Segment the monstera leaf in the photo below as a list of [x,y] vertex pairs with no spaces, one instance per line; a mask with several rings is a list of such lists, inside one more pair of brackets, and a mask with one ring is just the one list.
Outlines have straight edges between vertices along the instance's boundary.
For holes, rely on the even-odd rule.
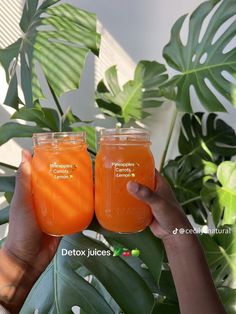
[[203,113],[196,113],[192,115],[186,113],[182,119],[182,123],[180,135],[178,144],[179,148],[179,152],[186,158],[192,159],[195,163],[202,159],[217,162],[218,160],[222,160],[222,158],[229,157],[236,155],[236,135],[234,130],[222,120],[218,118],[216,114],[211,113],[206,118]]
[[[101,242],[81,234],[64,237],[62,240],[56,256],[51,264],[41,276],[29,294],[20,313],[32,313],[37,309],[42,313],[71,313],[71,307],[75,305],[80,306],[85,313],[96,313],[100,314],[109,313],[114,313],[112,305],[115,302],[108,303],[100,292],[102,290],[97,288],[97,284],[95,287],[86,280],[85,276],[92,274],[106,290],[115,301],[117,308],[117,303],[124,313],[136,314],[151,313],[155,301],[151,291],[141,276],[121,257],[113,257],[110,248]],[[88,256],[89,251],[104,252],[103,256]],[[142,234],[142,242],[147,243],[151,240],[146,238],[146,234]],[[62,256],[62,250],[70,251],[70,256]],[[126,257],[131,259],[137,257]]]
[[[25,122],[31,122],[35,123],[35,126],[24,124],[17,122],[8,122],[4,124],[0,127],[0,145],[2,145],[12,138],[21,137],[32,137],[33,133],[54,132],[60,132],[58,131],[67,132],[86,132],[87,138],[87,142],[92,153],[96,153],[96,131],[94,127],[87,125],[82,121],[70,110],[65,113],[62,117],[58,114],[57,110],[50,108],[42,107],[37,104],[35,108],[26,108],[24,107],[15,112],[10,119],[19,119]],[[78,126],[73,125],[79,121],[82,125]]]
[[[187,43],[183,44],[180,34],[186,15],[177,20],[172,29],[170,41],[164,49],[163,55],[169,66],[180,72],[167,84],[172,85],[177,87],[177,92],[176,101],[178,109],[188,112],[192,112],[192,106],[190,98],[190,88],[193,87],[202,105],[209,111],[223,111],[225,110],[219,97],[215,96],[214,89],[231,102],[231,85],[222,72],[225,71],[232,75],[236,73],[236,48],[229,50],[227,46],[235,36],[236,30],[236,24],[234,20],[230,22],[230,25],[220,37],[218,32],[223,24],[234,16],[236,12],[236,4],[235,0],[222,0],[219,5],[216,1],[207,1],[203,3],[191,14],[189,24],[189,30]],[[199,38],[205,19],[212,11],[217,4],[218,6],[205,30],[203,37]]]
[[217,172],[217,178],[219,182],[216,183],[208,182],[205,183],[201,193],[202,198],[205,202],[211,209],[215,225],[233,224],[236,223],[236,162],[226,161],[219,165]]
[[236,289],[234,289],[227,287],[220,287],[219,289],[218,287],[218,292],[223,303],[227,314],[235,314],[236,312],[235,304],[236,296]]
[[96,99],[97,104],[103,111],[107,115],[116,117],[122,122],[128,123],[130,119],[140,120],[149,115],[145,110],[145,109],[153,107],[159,107],[163,102],[163,96],[173,97],[173,90],[161,89],[158,87],[169,78],[168,77],[165,66],[157,62],[144,61],[140,61],[135,70],[134,79],[129,81],[121,88],[118,81],[116,67],[112,67],[107,70],[105,74],[106,82],[102,81],[99,84],[97,88]]
[[215,283],[217,287],[225,286],[230,287],[236,289],[236,224],[231,226],[226,226],[219,228],[217,233],[212,237],[208,234],[204,234],[200,236],[200,240],[204,249],[205,254]]
[[[4,103],[17,109],[20,101],[18,97],[17,86],[20,81],[24,95],[25,101],[27,107],[33,107],[34,101],[40,98],[44,98],[40,86],[38,75],[41,68],[49,84],[58,96],[70,90],[75,89],[79,86],[80,77],[85,61],[87,53],[91,51],[98,55],[100,36],[96,31],[96,16],[68,4],[52,5],[57,3],[61,0],[45,0],[38,8],[38,0],[26,0],[20,25],[24,34],[14,43],[5,49],[0,49],[0,64],[4,67],[9,85],[9,87]],[[16,70],[18,61],[20,61],[20,77],[18,77]]]
[[164,167],[163,172],[164,175],[167,179],[175,192],[178,199],[186,213],[187,214],[191,214],[195,222],[199,224],[203,225],[207,224],[207,218],[208,214],[205,206],[201,198],[201,192],[204,180],[207,178],[212,176],[217,170],[217,166],[211,162],[209,162],[202,160],[202,166],[194,167],[189,159],[181,161],[181,157],[174,160],[169,161],[167,165]]

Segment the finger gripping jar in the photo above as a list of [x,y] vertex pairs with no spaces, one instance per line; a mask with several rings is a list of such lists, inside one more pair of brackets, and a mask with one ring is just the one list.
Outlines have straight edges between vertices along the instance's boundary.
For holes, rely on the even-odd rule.
[[56,133],[42,133],[33,135],[34,149],[34,154],[32,162],[32,185],[34,206],[37,220],[42,230],[46,233],[51,235],[60,236],[81,231],[87,227],[93,218],[94,211],[93,188],[92,163],[87,150],[86,140],[84,132],[60,132]]
[[96,158],[95,171],[95,211],[98,221],[102,227],[108,230],[116,232],[127,233],[139,232],[146,228],[150,223],[152,219],[152,215],[150,207],[142,201],[138,200],[128,193],[127,188],[128,181],[134,181],[154,189],[155,179],[155,170],[154,159],[150,149],[150,135],[148,131],[143,129],[102,129],[100,136],[100,147]]

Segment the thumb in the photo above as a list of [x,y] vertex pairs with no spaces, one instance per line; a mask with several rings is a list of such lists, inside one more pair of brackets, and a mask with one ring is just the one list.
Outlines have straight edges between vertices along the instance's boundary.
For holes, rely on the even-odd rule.
[[162,196],[147,187],[142,185],[135,182],[129,181],[127,185],[127,189],[129,193],[139,200],[143,201],[150,206],[154,217],[160,224],[162,226],[169,229],[173,226],[179,221],[186,221],[185,216],[183,212],[178,203],[174,204],[173,202],[166,199]]
[[127,188],[128,192],[136,198],[143,201],[149,205],[151,206],[157,202],[158,201],[157,196],[151,189],[143,185],[136,183],[138,182],[129,181],[127,184]]
[[28,203],[30,199],[28,195],[31,195],[31,160],[32,160],[30,152],[26,150],[22,150],[22,160],[17,172],[16,177],[16,182],[15,189],[12,202],[16,205],[18,206],[22,204]]

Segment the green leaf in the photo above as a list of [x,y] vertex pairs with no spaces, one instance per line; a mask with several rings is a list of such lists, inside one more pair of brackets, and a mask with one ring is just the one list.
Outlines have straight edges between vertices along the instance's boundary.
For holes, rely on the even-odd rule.
[[101,283],[100,281],[95,278],[97,277],[92,276],[92,278],[91,285],[95,287],[97,291],[101,294],[106,301],[112,308],[115,313],[120,314],[122,312],[119,306]]
[[29,26],[36,11],[38,4],[38,0],[33,0],[35,1],[30,0],[26,0],[25,5],[23,9],[23,12],[22,17],[20,22],[20,26],[23,32],[27,32],[27,30]]
[[[205,254],[215,283],[217,287],[225,286],[233,288],[236,288],[236,225],[226,226],[228,225],[218,228],[218,234],[215,234],[212,238],[210,235],[204,234],[200,236],[200,240],[204,249]],[[226,233],[220,233],[222,229]]]
[[83,121],[77,116],[73,113],[70,107],[69,106],[64,114],[63,113],[62,120],[62,130],[66,132],[66,131],[70,131],[73,124],[79,123]]
[[82,122],[84,123],[88,123],[92,121],[83,121],[77,116],[73,113],[70,107],[69,106],[67,110],[62,117],[62,131],[67,132],[67,131],[80,132],[86,132],[86,139],[89,149],[90,152],[94,155],[95,155],[97,149],[96,140],[96,128],[88,125],[81,125],[81,123],[78,127],[77,124]]
[[20,102],[20,98],[19,100],[18,93],[17,81],[16,72],[12,77],[12,78],[9,85],[6,96],[4,102],[4,104],[12,107],[15,109],[18,109],[18,105]]
[[5,198],[9,205],[11,203],[14,193],[15,192],[5,192],[4,195]]
[[[80,78],[88,52],[92,51],[97,55],[100,43],[100,36],[96,31],[96,17],[94,14],[87,12],[68,4],[62,4],[55,6],[51,6],[59,1],[44,1],[41,6],[37,9],[38,0],[26,0],[20,25],[24,33],[14,44],[4,49],[0,49],[0,62],[3,66],[7,75],[10,91],[8,92],[6,100],[8,105],[17,108],[17,86],[20,80],[27,108],[33,107],[36,100],[44,97],[40,85],[38,77],[38,68],[40,67],[44,74],[47,81],[57,96],[71,90],[79,87]],[[20,59],[20,77],[15,75],[16,61],[13,67],[11,64],[14,59]]]
[[12,107],[16,109],[18,109],[18,105],[20,102],[18,95],[17,82],[16,72],[16,68],[18,56],[18,52],[22,44],[22,39],[18,39],[17,41],[6,48],[4,49],[0,49],[0,63],[3,67],[5,71],[7,81],[9,84],[8,90],[5,98],[4,103],[5,104]]
[[[193,86],[202,105],[209,111],[225,111],[222,100],[218,98],[209,86],[211,84],[216,91],[231,102],[231,83],[223,77],[222,72],[226,71],[233,75],[236,71],[236,49],[234,48],[224,54],[224,50],[234,37],[236,32],[236,22],[232,23],[217,40],[215,36],[220,27],[236,14],[236,4],[235,0],[223,0],[211,18],[203,37],[199,44],[199,38],[203,23],[208,15],[215,7],[217,1],[207,1],[199,5],[197,9],[191,14],[189,24],[189,32],[186,45],[182,43],[180,34],[186,15],[179,18],[172,28],[170,41],[163,51],[163,55],[168,65],[180,72],[169,81],[165,86],[170,86],[177,87],[177,92],[176,101],[178,109],[188,112],[192,112],[192,104],[190,98],[190,87]],[[206,60],[203,59],[206,55]]]
[[21,119],[26,121],[35,122],[38,127],[47,128],[52,131],[56,132],[60,130],[60,119],[56,110],[49,108],[44,108],[40,107],[42,108],[32,108],[26,109],[28,108],[22,108],[15,112],[11,118],[12,119]]
[[75,132],[86,132],[86,139],[88,146],[90,152],[94,154],[92,155],[96,154],[97,149],[96,140],[96,131],[95,127],[83,125],[76,127],[71,126],[71,130]]
[[79,255],[66,256],[62,256],[61,249],[72,250],[85,250],[86,254],[89,250],[104,250],[109,251],[108,247],[100,243],[81,234],[76,234],[69,237],[64,237],[61,242],[58,252],[51,266],[45,271],[31,291],[20,313],[32,313],[34,309],[38,308],[41,313],[69,313],[71,306],[76,305],[80,306],[86,313],[97,313],[101,314],[108,313],[114,313],[108,304],[96,289],[75,272],[81,264],[93,273],[120,306],[125,313],[134,314],[144,313],[145,311],[150,312],[154,301],[152,294],[140,276],[119,257],[105,256],[94,256],[90,257]]
[[7,223],[9,220],[9,206],[6,207],[0,210],[0,225]]
[[218,292],[223,303],[227,314],[236,314],[236,290],[228,287],[219,287],[218,290]]
[[175,160],[170,160],[163,170],[164,175],[170,184],[183,208],[187,214],[191,214],[195,222],[204,226],[207,222],[208,213],[201,198],[201,192],[204,181],[216,173],[217,166],[211,162],[201,160],[201,165],[195,166],[192,163],[190,159],[182,159],[182,157],[179,157]]
[[196,113],[192,115],[185,114],[182,119],[182,124],[178,144],[179,148],[179,152],[185,157],[191,158],[195,163],[202,159],[217,162],[218,158],[222,160],[222,157],[231,157],[236,155],[236,136],[235,131],[215,114],[211,113],[207,117],[202,113]]
[[170,304],[166,302],[160,303],[156,302],[156,303],[152,310],[150,314],[180,314],[179,306],[176,304]]
[[15,176],[0,176],[0,192],[14,192],[15,186]]
[[[233,84],[231,92],[232,98],[232,102],[235,107],[236,107],[236,84]],[[235,78],[236,78],[235,74],[234,77]]]
[[41,128],[41,127],[25,125],[17,123],[12,122],[8,122],[6,123],[0,127],[0,145],[2,145],[12,138],[21,137],[32,137],[33,133],[40,133],[45,132],[45,129]]
[[147,114],[144,109],[155,107],[159,107],[164,101],[163,97],[167,92],[167,90],[162,90],[159,88],[162,83],[167,80],[168,77],[165,66],[157,62],[144,61],[140,61],[135,70],[134,79],[129,81],[121,88],[118,81],[117,74],[117,70],[115,66],[113,66],[107,70],[105,74],[106,82],[101,81],[97,88],[96,97],[96,101],[99,107],[103,110],[105,114],[112,116],[117,116],[117,118],[126,123],[131,119],[140,120],[144,118]]
[[105,237],[107,241],[113,243],[115,242],[124,245],[125,248],[133,249],[136,248],[140,250],[140,256],[141,260],[145,263],[153,277],[157,285],[158,284],[160,277],[163,259],[164,251],[163,246],[161,240],[157,239],[151,232],[148,228],[141,232],[133,234],[121,234],[107,231],[101,227],[98,223],[94,221],[89,227],[89,229],[93,230],[101,234]]
[[[7,82],[9,82],[10,76],[14,77],[16,64],[17,62],[18,52],[22,44],[22,40],[20,37],[16,42],[10,45],[4,49],[0,49],[0,63],[4,69],[6,74]],[[13,60],[13,65],[12,63]]]
[[214,222],[216,226],[221,225],[228,224],[232,224],[236,223],[236,213],[235,209],[236,199],[236,162],[226,161],[221,163],[218,167],[217,172],[217,178],[219,182],[215,183],[206,182],[202,190],[201,195],[204,201],[210,208],[212,212]]
[[171,272],[166,270],[162,270],[160,280],[160,294],[169,300],[173,302],[174,302],[178,303],[178,300],[176,290]]

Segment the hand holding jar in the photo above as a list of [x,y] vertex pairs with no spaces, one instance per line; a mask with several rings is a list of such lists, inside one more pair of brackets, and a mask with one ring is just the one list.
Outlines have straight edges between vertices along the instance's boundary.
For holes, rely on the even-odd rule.
[[92,162],[87,151],[86,141],[84,132],[76,133],[66,132],[64,133],[48,133],[36,134],[33,136],[34,146],[34,155],[32,163],[32,174],[33,196],[37,220],[42,230],[46,233],[51,235],[60,236],[81,231],[88,227],[93,217],[94,212],[93,191]]
[[95,210],[97,218],[102,227],[111,231],[129,233],[142,231],[151,223],[152,215],[150,207],[142,201],[135,198],[128,193],[126,185],[130,181],[134,181],[153,189],[155,184],[155,169],[154,160],[150,148],[150,135],[148,131],[143,129],[102,129],[100,139],[100,148],[96,158],[95,181]]

